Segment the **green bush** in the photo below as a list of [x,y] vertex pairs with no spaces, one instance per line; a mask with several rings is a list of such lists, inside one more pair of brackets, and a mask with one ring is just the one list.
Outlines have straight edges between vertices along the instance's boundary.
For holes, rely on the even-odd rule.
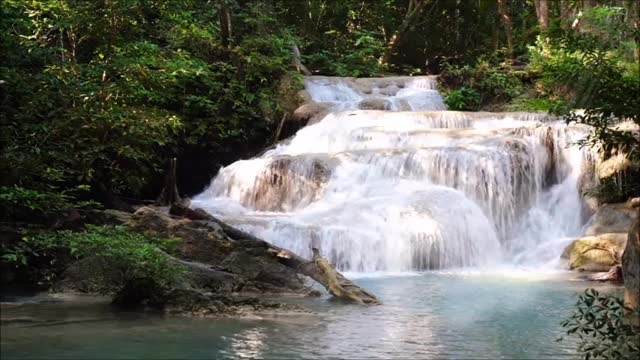
[[449,110],[464,111],[473,111],[477,110],[480,104],[480,94],[476,90],[465,87],[453,91],[447,95],[445,99],[445,103]]
[[98,226],[88,225],[86,230],[78,232],[64,231],[50,233],[25,235],[20,242],[9,247],[3,244],[1,260],[14,267],[34,267],[35,263],[45,261],[49,266],[58,263],[66,263],[71,259],[89,259],[101,266],[91,268],[92,273],[88,275],[94,283],[93,290],[105,294],[117,294],[131,284],[143,281],[154,289],[160,290],[172,287],[181,279],[183,272],[182,268],[171,261],[163,252],[173,252],[177,243],[176,239],[155,239],[129,230],[121,226]]
[[76,201],[76,195],[80,192],[86,190],[86,187],[80,186],[75,189],[67,190],[62,192],[48,191],[41,191],[15,186],[12,187],[0,186],[0,220],[7,221],[23,221],[35,223],[54,219],[70,209],[75,208],[98,207],[98,203],[91,201]]
[[507,64],[498,63],[493,57],[482,57],[473,65],[456,66],[449,64],[445,64],[442,77],[449,86],[469,88],[475,90],[479,95],[479,105],[483,105],[494,102],[507,102],[517,97],[522,94],[525,88],[521,76],[517,73],[511,70]]
[[576,304],[576,308],[572,316],[560,324],[566,329],[567,335],[579,337],[578,353],[587,360],[591,358],[616,359],[640,359],[640,327],[625,320],[625,309],[621,298],[608,294],[601,294],[593,289],[587,289],[579,298]]

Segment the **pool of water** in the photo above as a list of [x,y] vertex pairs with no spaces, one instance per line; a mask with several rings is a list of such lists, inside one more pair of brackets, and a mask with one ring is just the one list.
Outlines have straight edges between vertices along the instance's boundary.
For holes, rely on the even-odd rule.
[[359,283],[379,296],[385,305],[367,307],[337,303],[326,297],[296,300],[313,310],[313,314],[271,316],[260,319],[228,319],[173,317],[145,314],[116,312],[106,305],[93,302],[23,302],[19,304],[3,303],[2,308],[1,359],[30,358],[99,359],[150,358],[156,359],[245,358],[474,358],[544,359],[576,358],[574,342],[570,339],[555,341],[563,332],[559,322],[570,315],[577,294],[590,285],[605,291],[619,291],[617,287],[567,280],[568,277],[459,273],[430,273],[396,276],[380,276],[356,279]]

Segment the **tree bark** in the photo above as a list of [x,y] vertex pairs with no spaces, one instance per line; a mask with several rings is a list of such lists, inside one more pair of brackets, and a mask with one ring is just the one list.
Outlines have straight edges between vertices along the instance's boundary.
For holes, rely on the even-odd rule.
[[508,12],[507,0],[497,0],[499,13],[502,20],[506,35],[508,52],[510,58],[513,59],[513,43],[512,28],[511,19]]
[[628,233],[627,243],[622,258],[622,269],[625,288],[624,299],[624,305],[631,311],[627,311],[627,317],[634,325],[640,325],[640,317],[637,315],[640,310],[640,198],[635,198],[630,201],[632,207],[637,207],[638,217],[630,229]]
[[228,5],[226,0],[218,0],[218,14],[219,22],[221,33],[221,43],[223,47],[228,47],[230,43],[230,39],[232,36],[232,29],[231,16]]
[[630,28],[634,30],[635,35],[633,40],[636,44],[634,51],[634,59],[636,62],[640,62],[640,3],[636,0],[627,0],[624,2],[625,12],[625,20]]
[[277,261],[301,274],[311,278],[326,288],[329,293],[337,298],[360,304],[382,304],[373,294],[358,286],[334,269],[325,258],[321,257],[318,249],[312,248],[314,255],[312,260],[305,259],[290,251],[273,245],[268,242],[229,225],[201,209],[192,209],[181,204],[174,204],[170,209],[171,214],[185,217],[194,220],[202,220],[214,222],[221,226],[226,235],[235,240],[240,241],[251,241],[256,242],[263,246],[267,252],[276,257]]
[[560,15],[561,25],[563,29],[567,29],[569,26],[569,20],[571,13],[571,11],[570,0],[560,0]]
[[421,17],[428,4],[430,4],[432,0],[410,0],[407,9],[407,11],[398,29],[394,32],[386,46],[385,51],[383,55],[382,62],[388,64],[393,56],[396,52],[398,47],[403,39]]
[[313,74],[302,64],[300,51],[297,45],[293,44],[292,46],[293,58],[293,65],[296,67],[297,71],[301,72],[304,75],[309,76]]
[[536,13],[539,25],[542,32],[548,31],[549,25],[549,11],[548,0],[534,0],[535,3]]
[[172,158],[169,163],[165,176],[164,187],[156,203],[161,206],[169,206],[177,203],[181,201],[181,199],[178,192],[177,185],[176,169],[177,169],[177,158]]

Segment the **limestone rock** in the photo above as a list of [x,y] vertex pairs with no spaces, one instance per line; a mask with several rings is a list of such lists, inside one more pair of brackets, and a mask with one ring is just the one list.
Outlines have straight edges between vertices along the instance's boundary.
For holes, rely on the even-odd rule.
[[369,98],[362,100],[358,105],[359,109],[366,110],[389,110],[391,106],[390,102],[389,101],[382,98]]
[[330,108],[330,104],[313,102],[314,101],[308,101],[300,106],[293,112],[292,121],[297,122],[304,124],[311,124],[320,120],[327,114]]
[[171,238],[179,238],[178,253],[181,259],[213,264],[218,264],[233,251],[234,243],[225,234],[219,225],[211,222],[201,221],[193,221],[185,219],[174,219],[168,214],[157,208],[143,207],[134,213],[128,225],[133,229],[152,237]]
[[623,203],[616,203],[612,204],[602,204],[586,225],[585,235],[590,236],[607,233],[626,233],[637,218],[637,214],[634,210],[630,208],[629,204]]
[[627,234],[623,233],[608,233],[602,235],[586,237],[576,240],[563,251],[562,258],[569,259],[569,268],[581,271],[608,271],[612,267],[620,264],[622,255],[626,242]]
[[256,243],[235,241],[227,236],[219,224],[212,221],[202,220],[176,219],[158,208],[148,207],[143,207],[133,214],[129,226],[133,229],[151,236],[180,239],[177,250],[179,261],[188,266],[192,282],[197,286],[223,291],[238,291],[242,290],[275,292],[288,291],[297,291],[303,288],[304,283],[297,274],[280,263],[261,249],[256,249]]

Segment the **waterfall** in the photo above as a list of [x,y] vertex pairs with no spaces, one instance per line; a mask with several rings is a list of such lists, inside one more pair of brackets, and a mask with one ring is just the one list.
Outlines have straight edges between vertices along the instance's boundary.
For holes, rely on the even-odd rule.
[[308,257],[312,246],[318,248],[341,270],[364,272],[397,271],[488,266],[506,264],[539,266],[557,259],[568,238],[579,236],[583,222],[581,197],[578,190],[578,180],[590,154],[572,145],[586,133],[580,126],[568,126],[544,113],[478,113],[446,111],[434,77],[399,77],[368,79],[310,77],[304,82],[313,102],[329,104],[332,110],[322,120],[302,129],[290,140],[254,159],[238,161],[222,169],[206,190],[195,198],[193,203],[237,226],[277,245]]

